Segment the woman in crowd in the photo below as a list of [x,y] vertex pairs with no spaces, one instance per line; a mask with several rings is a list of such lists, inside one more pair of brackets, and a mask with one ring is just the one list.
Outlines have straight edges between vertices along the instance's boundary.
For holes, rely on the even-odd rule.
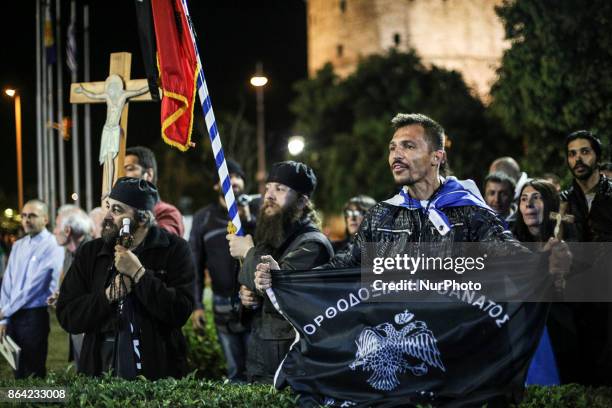
[[353,237],[357,232],[366,212],[377,203],[373,198],[365,195],[359,195],[350,199],[345,205],[343,211],[346,228],[345,232],[346,236],[343,240],[333,242],[332,245],[335,253],[345,250],[349,245]]
[[[550,213],[558,211],[560,202],[558,193],[553,183],[540,179],[533,179],[527,181],[522,187],[519,197],[519,210],[513,230],[515,237],[520,241],[535,244],[535,250],[543,249],[546,243],[552,238],[554,233],[555,221],[550,219]],[[539,345],[529,369],[526,384],[531,385],[558,385],[560,381],[557,366],[558,353],[554,352],[558,348],[552,346],[549,334],[549,329],[554,333],[557,322],[555,305],[553,305]],[[559,343],[553,340],[552,344]]]

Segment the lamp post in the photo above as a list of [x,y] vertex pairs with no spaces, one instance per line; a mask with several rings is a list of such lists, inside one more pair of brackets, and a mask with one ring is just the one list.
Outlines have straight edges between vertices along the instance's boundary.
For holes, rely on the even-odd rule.
[[257,107],[257,146],[258,168],[256,176],[258,183],[259,194],[264,194],[265,188],[266,163],[265,156],[265,133],[264,110],[264,86],[267,84],[268,80],[263,74],[262,62],[258,62],[256,65],[256,72],[255,76],[251,77],[250,82],[256,89]]
[[5,94],[14,99],[16,130],[16,143],[17,165],[18,200],[20,211],[23,207],[23,182],[22,159],[22,137],[21,114],[21,107],[20,96],[15,89],[5,89]]

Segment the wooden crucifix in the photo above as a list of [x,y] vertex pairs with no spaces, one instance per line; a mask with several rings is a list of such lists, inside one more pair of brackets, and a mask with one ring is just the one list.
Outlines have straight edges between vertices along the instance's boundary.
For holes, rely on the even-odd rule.
[[109,75],[105,81],[98,82],[78,83],[71,83],[70,102],[79,104],[88,103],[107,103],[107,116],[102,132],[99,160],[103,167],[102,194],[101,198],[106,197],[117,179],[124,175],[124,162],[127,134],[128,102],[153,101],[148,89],[147,79],[130,80],[131,64],[131,54],[126,52],[111,53]]
[[568,205],[567,202],[561,202],[559,208],[559,212],[550,212],[550,219],[556,221],[554,231],[554,238],[559,239],[557,240],[562,240],[563,235],[563,223],[573,223],[575,219],[573,215],[566,214]]
[[[557,240],[561,241],[564,235],[563,231],[564,223],[573,223],[576,218],[572,215],[566,214],[567,210],[568,204],[567,202],[561,202],[559,206],[559,212],[550,212],[549,216],[551,220],[556,221],[553,235]],[[565,276],[562,274],[555,274],[554,278],[554,288],[557,293],[562,293],[565,288],[566,284]]]

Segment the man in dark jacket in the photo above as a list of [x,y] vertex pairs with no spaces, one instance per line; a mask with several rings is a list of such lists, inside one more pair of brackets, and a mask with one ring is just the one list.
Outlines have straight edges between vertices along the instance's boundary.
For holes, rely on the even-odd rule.
[[[248,320],[245,312],[240,310],[238,275],[240,267],[239,262],[231,256],[226,238],[228,228],[229,216],[221,184],[219,180],[214,187],[219,194],[218,201],[203,208],[194,215],[189,241],[196,261],[195,304],[192,319],[193,326],[197,331],[204,328],[204,306],[202,301],[204,286],[204,270],[207,269],[210,277],[213,295],[213,315],[218,339],[223,351],[226,361],[228,379],[232,381],[246,381],[246,367],[247,341],[249,334]],[[240,165],[231,159],[226,159],[230,181],[235,198],[244,194],[245,184],[245,175]],[[250,207],[253,202],[241,205],[238,199],[240,216],[243,228],[248,233],[252,233],[255,225],[255,218]]]
[[[612,329],[609,324],[612,319],[612,309],[609,303],[593,302],[577,303],[557,303],[553,311],[555,326],[551,326],[551,334],[555,348],[559,350],[558,357],[562,383],[577,383],[596,386],[612,384],[612,378],[609,374],[612,369]],[[567,165],[573,176],[572,186],[560,194],[561,201],[567,203],[567,213],[574,216],[574,223],[567,230],[567,239],[580,242],[612,242],[612,181],[601,174],[599,167],[602,150],[601,141],[589,131],[582,130],[571,133],[566,139],[566,149]],[[600,263],[593,259],[589,259],[584,262],[578,262],[572,272],[590,274],[597,270],[591,267]],[[603,247],[597,251],[602,256],[607,256],[606,244],[599,244]]]
[[239,277],[241,285],[241,297],[244,305],[250,307],[261,307],[261,312],[254,317],[247,355],[247,375],[251,381],[271,383],[278,367],[295,339],[295,332],[292,327],[276,310],[267,296],[255,288],[254,278],[256,267],[262,256],[271,254],[278,259],[281,268],[297,270],[311,269],[327,262],[333,254],[331,243],[321,232],[317,226],[317,216],[310,199],[316,185],[316,177],[312,169],[303,163],[288,161],[274,164],[271,169],[266,183],[265,194],[258,218],[254,246],[252,238],[228,235],[231,255],[235,257],[245,259]]
[[[78,250],[62,284],[57,304],[57,316],[62,327],[70,333],[85,333],[78,371],[94,377],[108,370],[123,378],[134,378],[140,374],[151,380],[169,376],[180,377],[186,373],[186,343],[180,329],[190,316],[193,306],[194,264],[188,244],[182,239],[156,226],[152,211],[157,201],[157,191],[154,185],[142,179],[125,177],[118,179],[105,204],[107,212],[103,223],[102,238],[88,242]],[[130,221],[130,239],[123,240],[126,220]]]
[[[390,199],[379,203],[367,213],[355,238],[355,244],[352,251],[339,254],[326,267],[340,268],[355,267],[361,265],[361,251],[366,243],[394,242],[398,248],[406,247],[415,242],[439,242],[440,256],[445,253],[450,256],[454,242],[500,242],[503,249],[516,248],[519,252],[523,249],[493,210],[486,203],[474,182],[470,180],[460,181],[453,177],[442,178],[439,173],[440,165],[446,161],[446,154],[444,150],[444,130],[438,123],[422,114],[399,114],[391,121],[395,133],[389,144],[388,162],[396,185],[401,187],[400,193]],[[381,252],[386,248],[380,246]]]
[[567,164],[574,178],[572,186],[561,193],[561,200],[568,203],[568,213],[575,217],[576,237],[568,237],[580,242],[612,242],[612,181],[600,173],[599,164],[602,149],[601,142],[591,132],[583,130],[570,134],[566,140]]

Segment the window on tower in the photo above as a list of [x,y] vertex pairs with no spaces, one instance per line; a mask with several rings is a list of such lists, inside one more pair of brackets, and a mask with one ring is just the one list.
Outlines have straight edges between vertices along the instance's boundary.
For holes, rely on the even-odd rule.
[[401,41],[401,37],[399,33],[395,33],[393,36],[393,42],[396,47],[400,45]]
[[346,0],[340,0],[339,4],[341,13],[344,13],[346,10]]
[[337,57],[342,57],[343,55],[343,46],[342,44],[338,44],[336,49],[337,53]]

